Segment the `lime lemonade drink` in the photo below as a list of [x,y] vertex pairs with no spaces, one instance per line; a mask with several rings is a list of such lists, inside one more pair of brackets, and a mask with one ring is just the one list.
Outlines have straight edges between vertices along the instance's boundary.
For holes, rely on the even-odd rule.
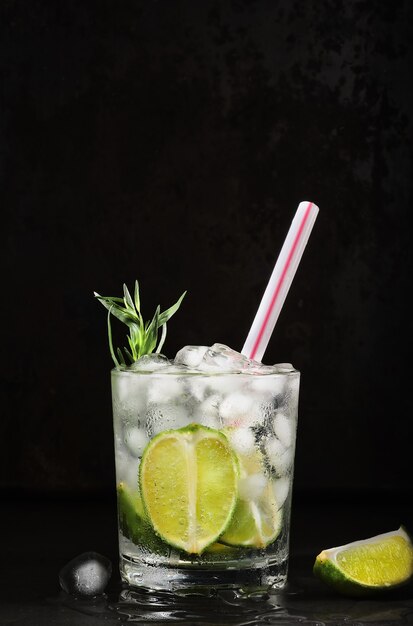
[[120,566],[122,578],[130,584],[156,588],[176,589],[182,586],[228,584],[285,585],[287,573],[289,526],[299,383],[299,373],[290,365],[262,366],[219,344],[210,348],[189,346],[181,350],[172,362],[162,357],[143,357],[133,368],[112,370],[112,387],[119,525]]
[[[179,308],[185,293],[168,309],[161,313],[159,305],[151,321],[145,322],[141,312],[139,284],[136,280],[133,298],[124,284],[124,298],[95,295],[108,311],[108,334],[110,351],[116,368],[112,370],[112,386],[121,578],[130,585],[172,591],[226,586],[238,588],[284,588],[287,576],[290,513],[300,374],[289,362],[266,367],[261,361],[307,242],[319,209],[312,202],[301,202],[297,210],[241,353],[219,343],[210,346],[186,346],[171,360],[161,354],[166,335],[167,322]],[[111,315],[128,326],[127,347],[113,349]]]

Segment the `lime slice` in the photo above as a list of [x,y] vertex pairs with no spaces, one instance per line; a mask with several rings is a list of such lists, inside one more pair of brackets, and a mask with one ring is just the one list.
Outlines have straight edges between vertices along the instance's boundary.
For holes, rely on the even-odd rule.
[[264,457],[260,450],[256,448],[249,454],[239,454],[240,469],[239,494],[235,511],[230,524],[220,540],[227,545],[254,548],[264,548],[275,540],[280,532],[282,524],[282,515],[277,504],[271,482],[265,474],[265,466]]
[[313,569],[315,575],[338,591],[347,595],[360,596],[392,589],[408,582],[413,575],[413,547],[409,536],[401,526],[397,531],[388,532],[365,540],[352,542],[346,545],[322,551],[317,557]]
[[224,534],[221,536],[220,541],[228,545],[234,546],[254,548],[258,549],[266,547],[276,539],[280,532],[282,524],[282,517],[281,510],[278,509],[270,483],[268,482],[263,492],[258,499],[247,500],[239,498],[230,524]]
[[142,496],[149,519],[156,532],[169,544],[191,554],[200,554],[209,545],[216,541],[225,530],[229,523],[233,514],[237,497],[238,473],[238,463],[225,435],[216,430],[196,424],[192,424],[180,429],[161,432],[150,441],[144,451],[140,467],[140,483]]
[[140,494],[136,492],[132,492],[122,481],[117,488],[119,525],[123,535],[135,544],[144,550],[167,556],[171,549],[157,536],[150,523],[147,517]]

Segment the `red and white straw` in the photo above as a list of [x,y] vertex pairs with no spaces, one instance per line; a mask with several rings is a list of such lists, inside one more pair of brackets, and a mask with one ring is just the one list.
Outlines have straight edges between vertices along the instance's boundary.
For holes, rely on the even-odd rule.
[[297,269],[317,216],[319,209],[314,203],[306,201],[300,203],[297,210],[267,286],[242,351],[242,354],[251,359],[261,361],[266,349],[281,310]]

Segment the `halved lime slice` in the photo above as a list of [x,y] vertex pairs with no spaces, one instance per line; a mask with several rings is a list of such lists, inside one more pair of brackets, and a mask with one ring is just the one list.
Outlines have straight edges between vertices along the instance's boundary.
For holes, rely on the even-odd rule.
[[196,424],[192,424],[181,429],[164,431],[152,439],[144,450],[140,467],[140,487],[148,517],[155,531],[169,544],[191,554],[200,554],[209,545],[216,541],[225,530],[229,523],[233,514],[237,498],[238,472],[238,463],[225,435],[216,430]]
[[316,558],[313,570],[315,575],[341,593],[353,596],[360,596],[395,588],[408,582],[413,576],[413,548],[411,540],[405,529],[401,526],[398,530],[378,535],[368,539],[354,542],[338,547],[322,551]]

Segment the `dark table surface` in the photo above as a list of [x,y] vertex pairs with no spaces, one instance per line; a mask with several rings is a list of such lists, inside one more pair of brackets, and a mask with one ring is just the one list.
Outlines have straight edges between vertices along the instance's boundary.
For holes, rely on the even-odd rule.
[[[319,494],[295,495],[293,507],[289,587],[286,593],[263,596],[240,597],[230,592],[214,597],[174,597],[164,594],[133,593],[125,603],[125,590],[121,586],[117,569],[116,503],[112,497],[54,498],[6,494],[2,499],[2,560],[0,594],[0,625],[61,626],[92,626],[104,623],[164,623],[169,621],[187,624],[333,624],[392,624],[413,623],[413,586],[408,586],[384,597],[373,599],[352,599],[339,596],[313,577],[312,568],[315,557],[322,549],[396,529],[401,523],[411,527],[413,506],[410,498],[400,494],[348,494],[336,497]],[[76,555],[93,550],[110,558],[115,568],[106,596],[92,601],[75,600],[59,589],[58,573],[62,566]]]

